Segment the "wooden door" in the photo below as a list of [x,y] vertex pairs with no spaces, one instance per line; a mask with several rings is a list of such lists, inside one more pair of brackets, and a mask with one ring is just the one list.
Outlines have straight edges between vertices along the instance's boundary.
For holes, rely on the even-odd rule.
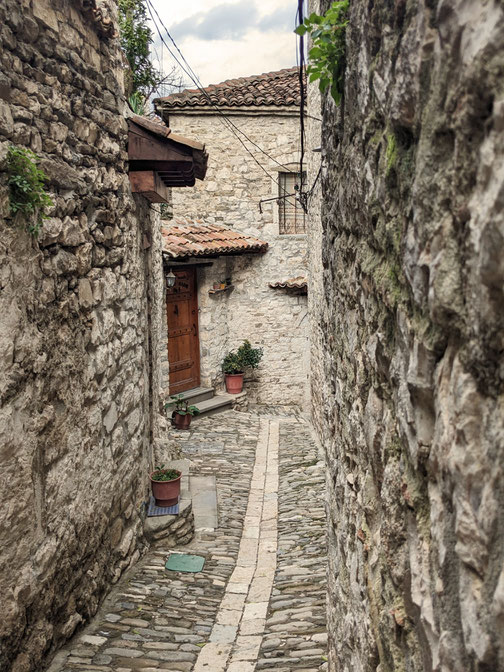
[[183,270],[173,270],[176,280],[174,287],[167,289],[167,303],[168,347],[170,394],[176,394],[200,386],[200,365],[197,292],[196,283],[196,268],[188,268]]

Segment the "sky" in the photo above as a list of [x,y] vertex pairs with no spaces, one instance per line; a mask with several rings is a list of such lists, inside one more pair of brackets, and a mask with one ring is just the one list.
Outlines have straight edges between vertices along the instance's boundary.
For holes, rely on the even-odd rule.
[[[226,2],[219,0],[185,0],[176,3],[163,0],[151,0],[160,17],[181,50],[185,58],[204,86],[221,82],[227,79],[273,71],[296,65],[296,39],[294,33],[297,0],[233,0]],[[158,36],[154,44],[154,58],[162,56],[164,73],[169,71],[174,63],[166,48],[160,53]],[[185,76],[186,84],[189,88],[195,87]]]

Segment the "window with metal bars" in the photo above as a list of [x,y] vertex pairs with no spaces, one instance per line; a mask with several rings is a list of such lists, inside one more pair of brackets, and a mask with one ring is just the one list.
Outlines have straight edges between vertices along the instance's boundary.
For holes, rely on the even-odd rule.
[[305,224],[305,213],[301,205],[297,199],[293,194],[297,194],[301,190],[302,182],[300,173],[279,173],[279,202],[279,234],[302,234],[306,233]]

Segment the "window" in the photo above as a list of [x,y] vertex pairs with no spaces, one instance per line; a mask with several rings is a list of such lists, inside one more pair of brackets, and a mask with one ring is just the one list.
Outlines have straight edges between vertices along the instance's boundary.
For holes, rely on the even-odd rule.
[[297,193],[301,188],[301,181],[299,173],[279,173],[279,196],[287,196],[279,199],[279,234],[302,234],[306,233],[305,226],[305,213],[300,203],[293,194]]

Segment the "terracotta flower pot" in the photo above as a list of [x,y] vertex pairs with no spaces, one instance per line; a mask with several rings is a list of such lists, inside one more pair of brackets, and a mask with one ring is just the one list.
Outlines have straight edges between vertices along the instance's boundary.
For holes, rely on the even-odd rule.
[[243,383],[244,373],[238,374],[225,374],[225,379],[226,391],[230,394],[238,394],[242,392],[243,387]]
[[190,426],[192,417],[189,413],[183,415],[178,413],[175,410],[172,414],[172,425],[176,428],[182,430],[188,430]]
[[181,480],[182,473],[177,470],[179,474],[178,478],[170,481],[156,481],[152,479],[153,471],[150,476],[152,492],[157,506],[165,507],[174,505],[178,502],[180,494]]

